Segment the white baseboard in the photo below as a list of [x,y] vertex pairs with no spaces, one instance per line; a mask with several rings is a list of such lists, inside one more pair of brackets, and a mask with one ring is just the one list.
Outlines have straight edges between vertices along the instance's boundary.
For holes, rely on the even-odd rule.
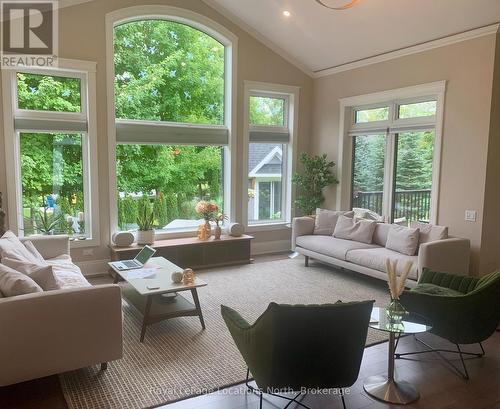
[[94,260],[90,261],[73,261],[81,269],[84,276],[89,277],[102,275],[107,273],[109,267],[107,263],[111,260]]
[[259,255],[275,253],[289,251],[291,251],[291,240],[276,240],[274,241],[256,242],[251,244],[251,255]]

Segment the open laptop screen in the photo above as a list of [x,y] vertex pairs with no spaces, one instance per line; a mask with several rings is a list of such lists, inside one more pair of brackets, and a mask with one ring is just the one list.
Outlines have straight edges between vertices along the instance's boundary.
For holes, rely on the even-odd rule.
[[139,262],[143,265],[151,258],[156,251],[152,248],[148,246],[146,246],[136,255],[135,260]]

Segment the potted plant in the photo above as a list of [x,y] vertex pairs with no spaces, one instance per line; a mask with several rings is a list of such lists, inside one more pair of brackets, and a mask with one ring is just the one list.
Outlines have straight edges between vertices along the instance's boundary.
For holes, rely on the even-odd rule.
[[333,161],[328,161],[327,154],[312,156],[303,153],[300,157],[300,162],[303,167],[303,172],[294,174],[292,181],[297,185],[298,192],[295,204],[302,214],[307,215],[314,214],[316,208],[320,207],[324,200],[323,189],[333,184],[337,184],[338,181],[332,172],[332,168],[336,165]]
[[147,198],[140,200],[137,221],[138,228],[137,235],[137,243],[141,245],[154,244],[155,239],[154,222],[154,212],[153,207]]
[[44,207],[43,211],[38,210],[35,216],[36,231],[44,235],[52,235],[63,219],[63,214],[58,213],[54,210],[50,212],[48,207]]

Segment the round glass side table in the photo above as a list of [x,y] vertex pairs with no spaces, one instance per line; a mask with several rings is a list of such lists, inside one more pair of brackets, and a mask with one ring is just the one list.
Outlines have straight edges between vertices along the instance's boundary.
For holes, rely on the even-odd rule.
[[419,393],[416,388],[407,382],[403,381],[396,381],[394,377],[396,337],[405,334],[415,334],[429,331],[432,327],[414,322],[408,321],[407,318],[400,319],[392,317],[385,308],[374,307],[371,316],[369,325],[371,328],[389,333],[388,364],[388,372],[387,376],[371,376],[364,381],[364,389],[367,394],[381,401],[396,404],[405,405],[413,402],[419,399]]

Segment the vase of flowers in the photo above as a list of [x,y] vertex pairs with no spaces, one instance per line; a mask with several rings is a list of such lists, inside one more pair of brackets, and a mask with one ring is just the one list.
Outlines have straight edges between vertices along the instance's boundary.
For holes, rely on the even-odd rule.
[[197,203],[195,208],[196,212],[202,216],[205,221],[205,223],[201,225],[198,229],[198,238],[201,240],[208,240],[212,234],[212,230],[210,221],[214,221],[218,214],[218,207],[216,204],[205,201],[201,201]]
[[401,276],[398,277],[397,272],[397,260],[393,261],[387,258],[386,263],[386,267],[388,278],[388,283],[391,297],[391,301],[386,310],[390,322],[400,322],[408,313],[401,303],[399,299],[404,289],[406,280],[413,264],[411,261],[408,261],[403,269]]
[[216,224],[215,230],[214,237],[216,240],[220,240],[222,232],[222,229],[219,223],[223,223],[227,218],[227,216],[225,214],[219,213],[215,219],[214,220]]

